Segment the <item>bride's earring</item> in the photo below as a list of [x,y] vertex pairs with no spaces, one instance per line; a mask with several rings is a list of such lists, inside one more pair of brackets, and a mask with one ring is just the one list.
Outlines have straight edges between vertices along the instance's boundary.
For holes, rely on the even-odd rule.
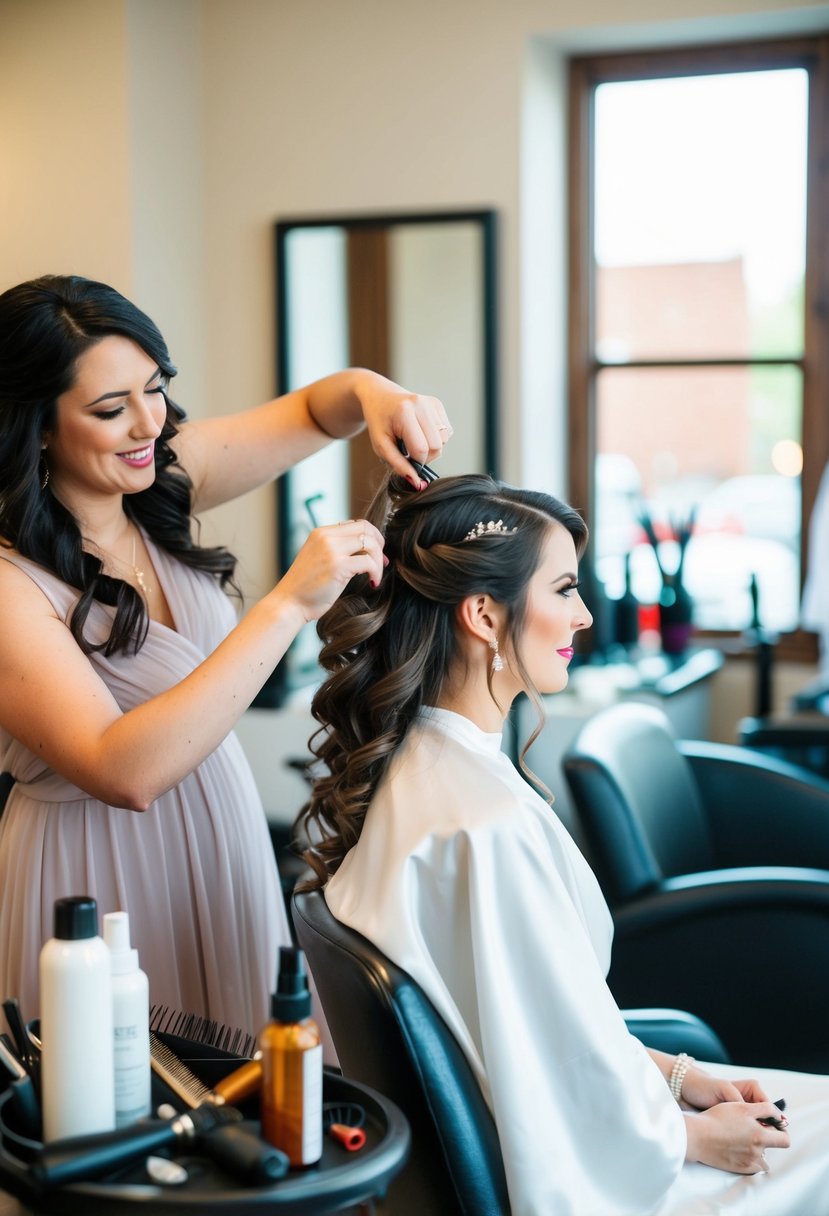
[[492,672],[499,672],[503,670],[504,664],[499,649],[497,636],[493,636],[489,641],[489,646],[494,652],[491,665]]
[[49,468],[45,458],[45,453],[42,457],[42,472],[40,484],[41,485],[41,489],[45,491],[49,482]]

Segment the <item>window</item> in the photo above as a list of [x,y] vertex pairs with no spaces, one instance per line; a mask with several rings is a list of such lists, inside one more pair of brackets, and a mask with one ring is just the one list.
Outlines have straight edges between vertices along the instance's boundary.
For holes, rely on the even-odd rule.
[[646,529],[650,520],[664,570],[672,572],[679,551],[672,538],[684,523],[694,525],[683,569],[699,629],[739,632],[751,623],[753,577],[763,626],[786,634],[790,656],[813,657],[813,639],[797,631],[809,512],[829,451],[829,124],[829,36],[788,42],[574,59],[571,65],[570,497],[589,517],[595,568],[612,598],[621,594],[628,562],[635,595],[644,603],[658,601],[662,579]]

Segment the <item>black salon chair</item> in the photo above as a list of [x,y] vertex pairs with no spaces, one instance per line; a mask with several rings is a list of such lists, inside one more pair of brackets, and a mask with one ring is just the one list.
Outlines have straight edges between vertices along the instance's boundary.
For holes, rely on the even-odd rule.
[[676,742],[664,715],[652,706],[625,701],[596,714],[581,730],[563,759],[563,769],[587,852],[612,911],[616,928],[609,984],[619,1004],[673,1005],[693,1011],[714,1027],[734,1060],[824,1072],[829,1070],[829,1037],[826,1033],[826,1011],[829,1007],[829,783],[796,767],[742,748],[701,742]]
[[[413,1147],[408,1165],[391,1186],[383,1210],[395,1216],[500,1216],[509,1212],[505,1178],[495,1124],[472,1071],[454,1036],[417,983],[366,939],[334,918],[320,891],[294,893],[292,907],[296,936],[309,962],[344,1074],[377,1090],[398,1104],[410,1121]],[[722,1043],[699,1019],[674,1010],[629,1010],[628,1025],[647,1044],[673,1053],[684,1050],[697,1058],[722,1062],[728,1058]]]
[[738,738],[741,745],[807,769],[829,780],[829,717],[822,714],[814,713],[784,718],[771,716],[745,718],[738,723]]

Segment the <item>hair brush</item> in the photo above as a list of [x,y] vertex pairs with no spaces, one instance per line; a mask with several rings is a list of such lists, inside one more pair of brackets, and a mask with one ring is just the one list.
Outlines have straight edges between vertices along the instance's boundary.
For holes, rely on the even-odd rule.
[[256,1039],[254,1035],[240,1029],[226,1026],[212,1019],[192,1013],[175,1010],[166,1005],[154,1004],[150,1007],[149,1030],[186,1039],[243,1058],[252,1058],[256,1049]]

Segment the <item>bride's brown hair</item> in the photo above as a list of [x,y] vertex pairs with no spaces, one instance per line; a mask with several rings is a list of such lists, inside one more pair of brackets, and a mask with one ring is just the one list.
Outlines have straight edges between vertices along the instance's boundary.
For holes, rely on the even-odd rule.
[[[576,511],[548,494],[512,487],[483,474],[440,478],[417,492],[403,479],[392,474],[369,507],[368,518],[383,532],[389,565],[377,590],[371,588],[365,575],[355,578],[317,625],[322,644],[320,662],[329,675],[315,695],[311,709],[321,728],[312,740],[312,750],[324,772],[314,782],[311,798],[299,814],[295,827],[305,858],[315,875],[305,886],[323,886],[358,839],[369,803],[392,757],[422,707],[436,704],[451,664],[458,660],[455,607],[469,595],[488,594],[504,607],[515,663],[528,689],[533,689],[517,647],[525,617],[528,585],[541,560],[542,547],[553,523],[567,528],[580,554],[587,540],[587,527]],[[478,523],[501,522],[504,528],[470,540],[466,538]]]

